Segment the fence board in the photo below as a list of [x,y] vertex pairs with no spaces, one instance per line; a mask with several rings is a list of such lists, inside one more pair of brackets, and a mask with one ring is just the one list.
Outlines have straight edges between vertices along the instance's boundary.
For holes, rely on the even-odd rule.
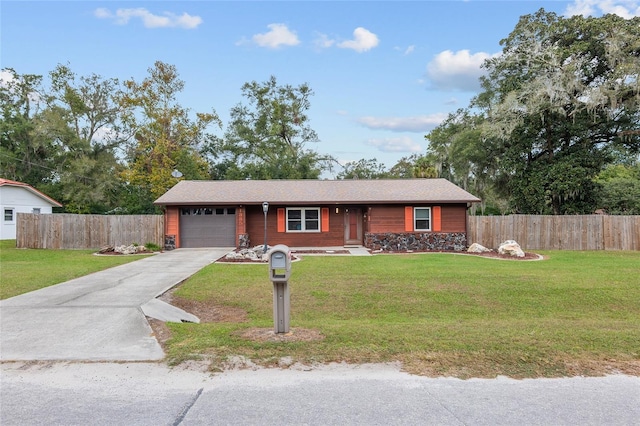
[[529,215],[510,215],[506,216],[469,216],[468,238],[469,244],[476,242],[490,248],[497,248],[504,240],[515,240],[526,250],[640,250],[640,216],[577,215],[573,216]]
[[160,215],[92,215],[17,213],[16,238],[16,247],[21,248],[81,249],[96,249],[106,246],[153,243],[161,247],[164,243],[164,217]]

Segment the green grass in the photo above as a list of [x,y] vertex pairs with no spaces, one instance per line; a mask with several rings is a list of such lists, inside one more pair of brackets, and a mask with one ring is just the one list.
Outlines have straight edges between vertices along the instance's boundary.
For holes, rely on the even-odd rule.
[[[354,363],[400,361],[406,370],[418,374],[466,377],[492,377],[499,374],[515,377],[552,377],[570,375],[595,375],[615,371],[640,375],[640,252],[545,252],[547,260],[535,262],[504,261],[448,254],[384,255],[369,257],[307,257],[293,264],[291,287],[291,326],[293,331],[308,329],[322,332],[323,341],[256,342],[240,336],[249,329],[272,329],[272,285],[267,279],[267,265],[212,264],[200,271],[180,287],[175,296],[222,306],[237,307],[247,312],[250,321],[192,324],[168,323],[173,333],[166,347],[170,363],[202,357],[212,360],[212,368],[220,368],[230,356],[241,355],[263,365],[276,365],[283,356],[304,363],[343,361]],[[0,298],[4,299],[134,260],[125,256],[93,256],[93,251],[16,249],[14,241],[0,241]]]
[[173,334],[166,347],[170,362],[177,363],[190,358],[206,357],[212,360],[214,368],[219,367],[231,356],[242,355],[264,365],[275,365],[284,356],[303,363],[344,361],[353,363],[401,361],[407,371],[420,374],[465,377],[492,377],[499,374],[515,377],[552,377],[568,375],[596,375],[618,370],[638,374],[640,370],[640,252],[546,252],[547,260],[530,262],[506,261],[448,254],[383,255],[370,257],[307,257],[293,264],[291,287],[291,330],[311,329],[322,332],[324,340],[293,342],[255,342],[241,336],[247,329],[272,327],[272,288],[265,265],[212,264],[185,282],[175,294],[182,298],[241,308],[248,313],[249,321],[242,323],[169,324]]
[[94,250],[59,250],[37,249],[16,249],[14,240],[0,240],[0,299],[4,299],[66,281],[84,275],[139,259],[139,257],[123,256],[93,256]]

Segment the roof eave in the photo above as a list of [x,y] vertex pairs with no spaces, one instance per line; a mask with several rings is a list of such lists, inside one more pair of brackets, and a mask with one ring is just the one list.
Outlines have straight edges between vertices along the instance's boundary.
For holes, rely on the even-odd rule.
[[[425,204],[455,204],[478,203],[482,201],[479,199],[464,199],[462,200],[365,200],[346,200],[304,201],[282,200],[268,201],[273,205],[312,205],[316,204],[327,205],[364,205],[399,204],[414,204],[418,203]],[[222,201],[203,201],[172,201],[168,202],[156,201],[152,204],[160,206],[186,206],[209,205],[218,205],[222,206],[235,205],[261,205],[263,201]]]
[[45,194],[39,191],[35,188],[28,184],[19,182],[11,183],[13,182],[5,182],[0,186],[14,187],[19,188],[23,188],[52,205],[52,206],[57,207],[63,207],[63,205]]

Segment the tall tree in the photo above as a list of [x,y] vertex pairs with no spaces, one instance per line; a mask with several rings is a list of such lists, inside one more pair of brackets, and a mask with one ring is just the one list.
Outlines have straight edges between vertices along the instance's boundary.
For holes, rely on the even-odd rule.
[[460,109],[454,113],[450,114],[440,125],[425,137],[429,142],[427,150],[427,157],[434,163],[438,176],[447,179],[478,196],[483,200],[480,207],[484,212],[488,201],[496,205],[496,198],[493,193],[494,176],[497,165],[497,152],[494,140],[482,133],[485,119],[482,115],[473,113],[467,109]]
[[348,162],[343,165],[343,169],[336,177],[341,180],[350,179],[380,179],[389,177],[389,173],[386,169],[384,164],[379,162],[375,159],[362,159],[352,162]]
[[636,161],[636,163],[631,165],[617,164],[609,166],[598,175],[596,182],[599,185],[598,190],[598,207],[602,208],[607,214],[613,214],[640,215],[640,161]]
[[139,83],[133,80],[125,81],[125,89],[120,95],[120,105],[125,108],[124,123],[128,133],[133,136],[127,152],[128,167],[123,173],[123,177],[134,188],[129,188],[132,197],[140,197],[143,203],[136,207],[137,212],[153,210],[152,202],[178,182],[171,173],[177,169],[185,179],[208,179],[208,164],[201,151],[207,138],[207,129],[212,125],[220,125],[220,121],[214,110],[208,113],[196,113],[193,120],[190,115],[190,110],[182,107],[177,100],[177,96],[184,88],[184,83],[180,78],[175,66],[158,61],[148,70],[149,76]]
[[0,173],[2,177],[27,183],[37,188],[53,178],[53,171],[56,165],[55,148],[52,140],[38,138],[35,132],[37,126],[36,119],[43,105],[42,76],[29,74],[20,75],[13,69],[7,68],[2,70],[3,77],[0,81],[0,106],[2,117],[0,121]]
[[433,161],[423,154],[413,154],[407,157],[403,157],[394,165],[389,169],[388,174],[390,178],[402,178],[406,179],[415,178],[434,178],[438,177]]
[[116,206],[116,194],[119,188],[117,150],[121,148],[124,140],[118,124],[120,110],[113,97],[119,86],[117,79],[105,79],[95,74],[77,77],[68,65],[58,65],[50,74],[51,87],[46,97],[47,107],[38,117],[39,124],[36,133],[40,139],[53,142],[58,147],[58,156],[54,184],[58,187],[66,211],[78,213],[101,213]]
[[277,179],[281,178],[302,179],[317,179],[323,171],[331,169],[334,159],[307,148],[307,144],[318,142],[318,137],[315,131],[310,127],[307,112],[310,107],[310,97],[314,94],[307,84],[302,84],[296,87],[289,85],[279,86],[274,76],[262,84],[255,81],[242,85],[242,94],[248,100],[248,105],[239,104],[230,111],[230,123],[223,137],[215,140],[210,151],[215,156],[217,163],[212,166],[217,177],[228,179]]
[[503,54],[484,63],[488,73],[482,80],[483,91],[473,103],[487,113],[487,136],[501,140],[498,153],[499,169],[497,183],[504,194],[509,197],[513,211],[521,213],[585,213],[593,211],[597,188],[593,180],[603,167],[612,160],[612,152],[618,144],[633,153],[640,149],[640,137],[637,133],[640,121],[640,17],[627,20],[611,14],[600,18],[576,16],[566,19],[540,9],[536,14],[523,16],[511,34],[501,42]]

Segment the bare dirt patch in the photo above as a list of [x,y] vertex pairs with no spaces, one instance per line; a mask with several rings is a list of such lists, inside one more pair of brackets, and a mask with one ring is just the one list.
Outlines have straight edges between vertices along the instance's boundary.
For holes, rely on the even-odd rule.
[[[159,299],[181,309],[198,317],[201,323],[230,322],[246,322],[248,319],[247,313],[243,309],[213,304],[209,302],[205,302],[185,299],[174,295],[178,287],[175,287],[159,297]],[[154,335],[163,349],[165,349],[166,343],[171,337],[171,331],[164,321],[148,318],[148,321],[153,331]]]
[[[248,318],[247,313],[242,309],[193,300],[189,300],[173,295],[177,288],[173,288],[159,298],[166,302],[198,317],[201,323],[231,322],[236,323],[247,322]],[[252,328],[235,333],[238,336],[253,341],[263,342],[267,341],[280,342],[314,341],[324,339],[324,337],[319,331],[315,330],[300,328],[291,328],[289,333],[283,334],[276,334],[273,329]],[[150,318],[149,323],[153,331],[156,338],[163,348],[165,344],[171,337],[171,331],[165,322]]]
[[251,329],[239,331],[235,335],[252,341],[263,342],[285,342],[312,341],[323,340],[324,336],[318,330],[299,328],[291,328],[289,333],[280,333],[276,334],[272,328],[268,329],[264,328],[251,328]]
[[181,309],[198,317],[202,323],[227,322],[245,322],[249,320],[246,311],[240,308],[218,305],[208,302],[184,299],[174,294],[177,287],[174,288],[163,294],[159,299]]

